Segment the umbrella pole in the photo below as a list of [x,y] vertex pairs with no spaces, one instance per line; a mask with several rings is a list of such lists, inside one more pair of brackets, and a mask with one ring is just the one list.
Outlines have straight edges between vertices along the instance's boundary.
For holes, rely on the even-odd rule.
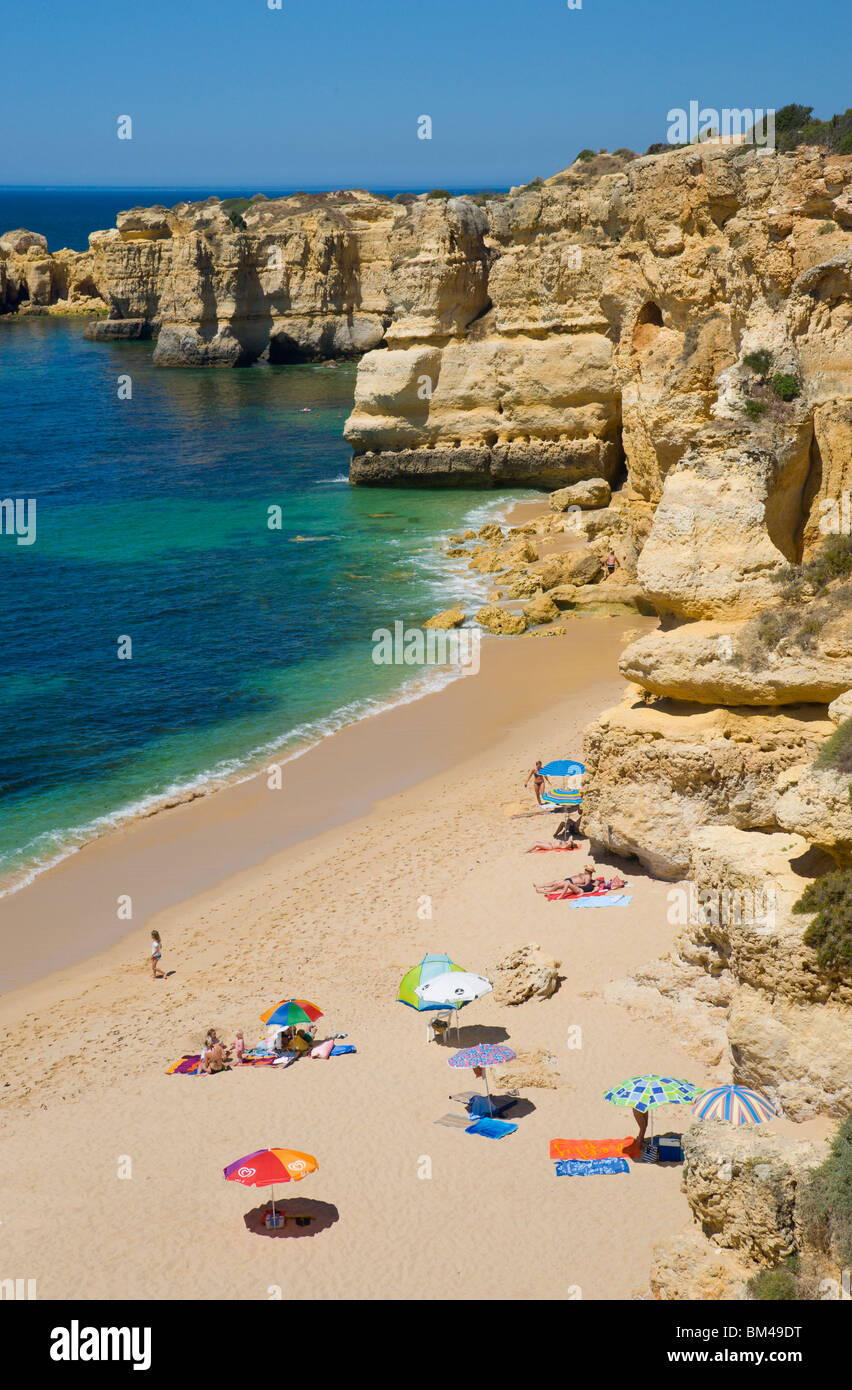
[[489,1112],[492,1119],[493,1117],[493,1108],[488,1077],[488,1068],[484,1066],[483,1070],[485,1079],[486,1093],[489,1104]]

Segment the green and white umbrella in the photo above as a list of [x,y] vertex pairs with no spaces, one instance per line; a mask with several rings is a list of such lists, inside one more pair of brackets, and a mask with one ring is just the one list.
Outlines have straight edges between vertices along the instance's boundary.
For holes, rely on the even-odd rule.
[[688,1081],[650,1074],[630,1078],[604,1093],[604,1099],[617,1106],[628,1107],[641,1113],[645,1113],[659,1106],[670,1105],[692,1104],[702,1092],[702,1088]]

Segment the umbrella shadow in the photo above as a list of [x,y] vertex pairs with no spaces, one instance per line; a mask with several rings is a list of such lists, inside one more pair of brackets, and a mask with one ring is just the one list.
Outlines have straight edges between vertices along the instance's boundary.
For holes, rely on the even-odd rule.
[[457,1037],[455,1027],[450,1027],[437,1040],[440,1046],[447,1047],[454,1051],[467,1047],[485,1043],[492,1043],[496,1044],[506,1042],[510,1035],[504,1026],[467,1025],[459,1028]]
[[[332,1204],[312,1199],[293,1198],[275,1201],[275,1210],[288,1218],[282,1226],[271,1229],[263,1224],[263,1217],[273,1209],[271,1200],[245,1214],[244,1223],[248,1232],[270,1238],[300,1238],[314,1236],[329,1228],[339,1220],[339,1210]],[[296,1224],[295,1217],[310,1217],[308,1224]]]
[[[502,1112],[502,1116],[510,1121],[514,1121],[524,1117],[536,1111],[536,1107],[533,1102],[525,1098],[520,1098],[515,1101],[513,1105]],[[496,1101],[504,1099],[495,1095],[491,1098]]]

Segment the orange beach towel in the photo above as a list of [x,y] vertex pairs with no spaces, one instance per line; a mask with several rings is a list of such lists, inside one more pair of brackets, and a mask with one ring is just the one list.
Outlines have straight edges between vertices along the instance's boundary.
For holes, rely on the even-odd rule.
[[608,1157],[625,1157],[638,1159],[641,1153],[641,1149],[634,1135],[619,1139],[585,1140],[551,1139],[550,1144],[550,1156],[551,1160],[568,1159],[589,1160]]

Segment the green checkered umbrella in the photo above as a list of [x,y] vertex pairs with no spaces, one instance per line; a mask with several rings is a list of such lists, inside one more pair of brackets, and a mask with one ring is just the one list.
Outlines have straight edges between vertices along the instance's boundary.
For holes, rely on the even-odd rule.
[[604,1093],[604,1099],[616,1105],[633,1108],[641,1113],[657,1106],[669,1104],[691,1104],[702,1091],[701,1087],[690,1082],[656,1075],[645,1075],[631,1078]]

